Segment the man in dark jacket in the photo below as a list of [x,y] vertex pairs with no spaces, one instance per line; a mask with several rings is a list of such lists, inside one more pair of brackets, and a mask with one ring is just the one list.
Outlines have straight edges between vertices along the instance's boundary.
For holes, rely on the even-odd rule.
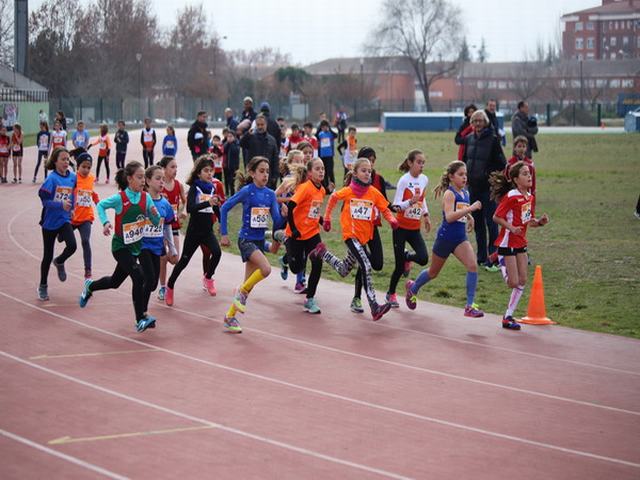
[[267,124],[266,131],[274,138],[279,149],[282,142],[282,134],[280,126],[277,121],[270,117],[270,107],[269,103],[265,101],[261,103],[260,108],[261,114],[267,119]]
[[514,138],[521,135],[526,137],[528,141],[526,155],[528,158],[532,158],[532,152],[538,152],[538,148],[535,136],[538,132],[537,120],[535,122],[535,117],[529,118],[529,107],[526,101],[520,101],[517,106],[517,110],[512,119],[512,132]]
[[269,160],[269,188],[275,189],[279,175],[279,147],[274,137],[267,132],[267,119],[264,115],[260,114],[256,118],[256,128],[255,132],[245,134],[240,140],[240,145],[245,153],[244,162],[246,166],[254,156],[263,156]]
[[243,99],[243,108],[241,121],[246,119],[252,123],[256,118],[257,114],[253,108],[253,99],[248,96]]
[[237,128],[239,123],[237,119],[234,117],[232,109],[227,107],[224,111],[226,121],[226,125],[230,130],[234,132],[234,135],[237,131]]
[[206,154],[207,150],[207,113],[206,111],[199,111],[195,121],[189,129],[187,139],[188,147],[191,153],[194,162],[200,155]]
[[494,99],[489,99],[486,104],[485,113],[489,120],[490,126],[494,133],[499,139],[502,145],[506,145],[506,136],[504,130],[500,128],[499,123],[497,117],[497,101]]
[[[482,209],[473,212],[474,224],[477,246],[477,258],[478,264],[484,264],[488,271],[498,271],[497,267],[488,260],[488,256],[496,250],[494,243],[498,235],[498,226],[492,221],[496,208],[496,202],[490,199],[490,192],[489,175],[495,171],[503,171],[506,165],[506,161],[498,138],[494,133],[484,111],[478,110],[471,117],[471,123],[474,128],[474,132],[466,137],[463,161],[467,166],[467,174],[471,204],[478,200],[482,203]],[[489,242],[487,246],[487,229],[489,234]]]

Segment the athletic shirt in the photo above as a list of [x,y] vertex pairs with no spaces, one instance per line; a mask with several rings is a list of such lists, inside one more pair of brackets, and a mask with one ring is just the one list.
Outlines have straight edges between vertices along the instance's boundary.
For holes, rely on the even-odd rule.
[[39,193],[43,206],[42,218],[40,223],[43,228],[47,230],[57,230],[66,223],[70,223],[71,219],[71,211],[64,210],[63,205],[64,200],[71,201],[73,210],[74,198],[73,192],[76,184],[76,174],[68,170],[64,176],[53,170],[47,178],[40,188]]
[[1,135],[0,138],[0,157],[4,158],[9,157],[10,153],[10,137],[6,135]]
[[166,135],[163,140],[163,156],[170,156],[174,157],[177,152],[177,138],[173,135]]
[[355,238],[363,245],[367,244],[373,237],[374,226],[376,210],[384,211],[388,209],[388,201],[379,190],[370,186],[362,197],[357,197],[351,187],[347,186],[333,193],[336,199],[344,201],[344,205],[341,212],[340,223],[341,223],[343,240]]
[[[294,223],[300,235],[296,240],[306,240],[320,233],[319,218],[320,220],[320,212],[323,202],[325,194],[325,190],[323,186],[318,187],[310,180],[308,180],[297,187],[291,201],[296,203],[296,207],[293,211]],[[292,237],[291,226],[287,223],[285,231],[287,236]]]
[[514,155],[507,161],[507,165],[503,173],[508,180],[509,178],[509,170],[513,165],[519,161],[521,161],[528,166],[531,174],[532,180],[532,185],[530,190],[533,195],[537,194],[536,193],[536,179],[534,162],[529,158],[525,156],[523,160]]
[[222,235],[228,235],[227,222],[227,216],[229,211],[238,203],[242,203],[243,207],[242,222],[242,226],[239,233],[239,238],[247,240],[255,240],[260,241],[264,240],[264,234],[269,225],[269,215],[271,215],[272,219],[275,224],[281,224],[282,220],[274,191],[265,187],[259,188],[254,183],[250,183],[242,188],[225,202],[221,208],[221,218],[220,222]]
[[331,131],[320,131],[317,136],[319,143],[319,157],[333,157],[334,153],[334,137]]
[[15,153],[19,153],[22,151],[23,145],[23,136],[18,137],[15,132],[11,135],[12,151]]
[[535,197],[531,194],[523,195],[517,189],[513,189],[506,194],[502,199],[495,212],[495,216],[502,218],[516,227],[521,227],[522,231],[521,234],[514,234],[502,226],[494,245],[498,247],[513,248],[522,248],[527,246],[526,233],[528,224],[534,216]]
[[145,224],[141,249],[150,251],[155,255],[160,256],[164,255],[164,225],[172,222],[174,218],[173,210],[167,199],[161,196],[159,199],[153,199],[154,204],[160,216],[160,220],[158,225],[154,225],[147,217]]
[[180,195],[181,188],[180,184],[178,180],[174,180],[174,185],[173,190],[167,190],[165,186],[165,188],[163,188],[162,195],[166,198],[172,209],[174,214],[174,220],[171,225],[173,229],[179,229],[181,225],[180,224],[178,214],[178,210],[179,204],[181,200]]
[[[425,197],[427,191],[428,179],[425,174],[421,174],[417,177],[413,177],[408,171],[399,179],[393,203],[401,209],[397,214],[397,219],[399,223],[399,227],[408,230],[419,230],[422,216],[428,213]],[[419,194],[420,198],[418,202],[412,204],[410,200],[415,194]]]
[[93,174],[90,174],[85,177],[77,175],[76,187],[74,191],[76,204],[71,222],[74,225],[79,225],[87,221],[92,222],[94,221],[95,217],[93,204],[99,202],[98,194],[94,190],[95,178]]
[[49,131],[41,131],[37,133],[36,142],[38,147],[38,151],[43,152],[48,152],[50,145],[51,139],[51,135]]
[[103,136],[101,134],[91,145],[99,145],[99,150],[98,157],[106,157],[111,149],[111,141],[108,134]]
[[132,255],[137,256],[140,254],[145,227],[147,220],[146,212],[147,210],[147,193],[142,191],[138,203],[132,203],[124,190],[119,192],[122,204],[122,211],[115,216],[115,228],[112,243],[112,251],[114,252],[123,249],[129,249]]
[[142,136],[142,142],[145,150],[148,151],[152,151],[154,148],[154,142],[155,130],[152,128],[147,130],[148,129],[143,129],[141,134]]
[[57,131],[54,130],[51,134],[52,141],[52,145],[53,149],[61,147],[66,148],[67,139],[67,135],[66,131],[63,130]]
[[[447,222],[444,210],[442,211],[443,219],[437,233],[437,238],[443,240],[456,243],[462,242],[467,239],[466,229],[467,219],[466,215],[459,219],[453,222]],[[448,190],[454,194],[454,204],[453,208],[454,212],[469,207],[470,203],[469,192],[465,188],[460,193],[453,187],[449,185]]]
[[78,147],[87,148],[89,143],[89,136],[86,130],[80,131],[76,130],[72,135],[71,141]]

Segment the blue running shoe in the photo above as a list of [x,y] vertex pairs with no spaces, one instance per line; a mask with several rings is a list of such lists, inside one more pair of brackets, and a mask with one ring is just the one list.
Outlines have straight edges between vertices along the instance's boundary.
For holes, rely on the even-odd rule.
[[282,256],[279,259],[279,263],[281,268],[280,275],[282,279],[283,280],[287,280],[288,276],[288,265],[285,263],[284,258],[286,257]]
[[165,297],[166,288],[165,286],[161,286],[158,291],[157,297],[159,301],[164,301]]
[[155,328],[155,326],[156,318],[147,315],[147,316],[141,319],[137,322],[136,328],[137,332],[141,333],[142,332],[149,328]]
[[242,333],[242,328],[239,321],[234,317],[232,317],[228,318],[225,314],[224,321],[224,327],[231,333],[237,334]]
[[85,308],[88,302],[92,295],[92,293],[90,289],[91,284],[93,283],[91,279],[86,279],[84,285],[83,290],[80,296],[79,300],[79,304],[81,308]]
[[309,298],[305,300],[304,307],[303,307],[306,312],[313,314],[318,314],[322,313],[314,298]]

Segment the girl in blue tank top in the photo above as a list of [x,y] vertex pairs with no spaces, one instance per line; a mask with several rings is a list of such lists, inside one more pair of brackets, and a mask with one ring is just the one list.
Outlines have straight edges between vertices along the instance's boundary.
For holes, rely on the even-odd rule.
[[474,304],[474,300],[477,283],[477,269],[476,258],[471,245],[465,232],[473,230],[473,219],[471,212],[481,209],[481,204],[478,200],[469,206],[469,194],[465,187],[467,183],[467,174],[466,165],[460,161],[454,161],[449,164],[442,176],[439,184],[435,190],[436,197],[443,194],[443,221],[438,230],[432,253],[432,262],[430,268],[422,271],[414,281],[409,280],[406,284],[406,303],[409,309],[414,310],[417,305],[417,293],[422,286],[437,277],[451,253],[467,268],[466,282],[467,300],[464,312],[465,316],[474,318],[481,317],[485,314]]

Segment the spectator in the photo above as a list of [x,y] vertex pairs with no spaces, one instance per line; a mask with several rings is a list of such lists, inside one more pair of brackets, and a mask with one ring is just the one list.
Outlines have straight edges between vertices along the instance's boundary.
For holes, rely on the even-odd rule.
[[188,147],[191,153],[194,162],[199,156],[207,153],[208,144],[207,129],[207,111],[198,111],[196,119],[189,129],[187,139]]
[[257,114],[253,108],[253,99],[248,96],[243,99],[243,105],[242,120],[248,119],[250,124],[256,119]]
[[237,129],[239,123],[237,119],[234,117],[232,109],[227,107],[224,111],[225,116],[226,120],[226,126],[235,133]]
[[490,125],[494,133],[498,138],[503,146],[506,145],[506,138],[504,129],[500,128],[496,113],[497,111],[497,103],[495,99],[489,99],[486,104],[485,113],[489,120]]
[[520,101],[517,105],[517,110],[512,117],[512,131],[513,137],[523,136],[527,138],[528,142],[526,153],[526,157],[532,159],[532,152],[538,152],[538,148],[535,136],[538,132],[537,120],[533,117],[529,117],[529,108],[528,103],[524,101]]
[[[495,134],[484,111],[480,110],[473,113],[471,117],[471,122],[474,132],[466,137],[463,161],[467,166],[467,170],[470,199],[470,204],[480,200],[482,209],[473,212],[474,225],[477,247],[477,264],[484,264],[487,271],[499,271],[498,267],[488,260],[488,255],[496,250],[494,243],[498,235],[498,226],[492,221],[496,208],[496,202],[490,199],[490,190],[489,177],[492,172],[505,170],[506,162],[499,139]],[[487,245],[487,230],[489,235],[489,242]]]
[[65,115],[63,111],[58,111],[57,113],[56,111],[54,122],[56,121],[56,120],[60,122],[63,131],[67,131],[67,121]]
[[458,160],[462,160],[464,156],[465,144],[465,140],[467,136],[473,132],[473,128],[470,122],[471,115],[478,109],[474,104],[469,104],[464,109],[464,119],[455,136],[455,142],[459,147],[458,156]]
[[336,117],[334,123],[338,131],[337,140],[339,144],[345,140],[345,132],[347,128],[347,123],[348,117],[342,106],[336,114]]
[[279,159],[278,155],[279,151],[279,147],[274,137],[267,132],[267,117],[260,113],[256,118],[256,128],[254,132],[245,134],[240,141],[240,147],[243,147],[244,161],[246,166],[254,156],[260,156],[266,157],[269,161],[269,188],[275,189],[279,175]]
[[[260,108],[261,114],[266,118],[267,122],[267,132],[276,140],[276,144],[278,147],[278,152],[282,144],[282,132],[281,125],[275,120],[272,119],[270,115],[271,112],[269,103],[265,101],[261,103]],[[284,122],[284,119],[281,120]]]

